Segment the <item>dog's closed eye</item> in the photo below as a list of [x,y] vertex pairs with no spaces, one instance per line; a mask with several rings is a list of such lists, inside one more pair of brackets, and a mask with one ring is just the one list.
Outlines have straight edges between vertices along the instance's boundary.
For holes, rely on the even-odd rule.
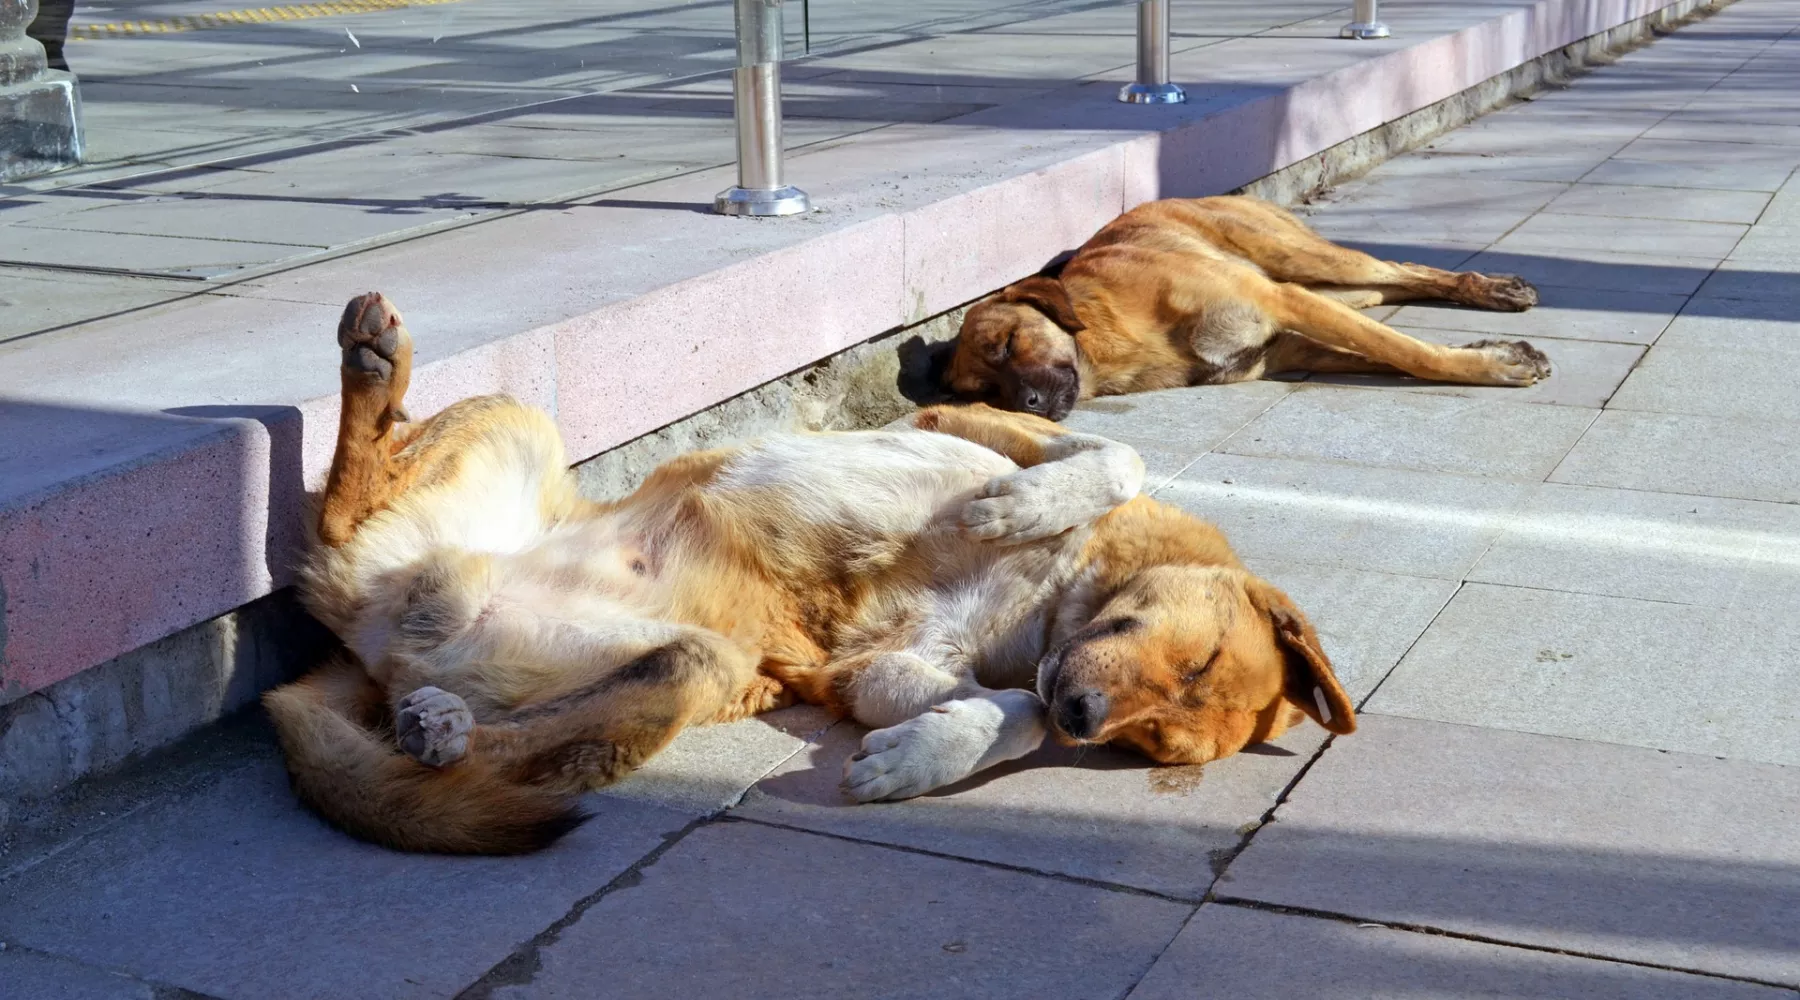
[[1195,683],[1207,673],[1215,665],[1223,651],[1223,646],[1213,653],[1205,663],[1184,673],[1182,677],[1182,683],[1189,685]]

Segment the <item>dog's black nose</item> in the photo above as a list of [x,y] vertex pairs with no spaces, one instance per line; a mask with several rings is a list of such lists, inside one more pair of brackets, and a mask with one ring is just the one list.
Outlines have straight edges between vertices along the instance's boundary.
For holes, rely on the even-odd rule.
[[1057,724],[1067,735],[1076,739],[1091,739],[1099,732],[1106,720],[1110,707],[1109,701],[1106,695],[1096,690],[1074,691],[1059,701]]
[[1026,389],[1022,396],[1021,402],[1024,409],[1033,413],[1037,413],[1041,411],[1044,405],[1044,395],[1036,389]]

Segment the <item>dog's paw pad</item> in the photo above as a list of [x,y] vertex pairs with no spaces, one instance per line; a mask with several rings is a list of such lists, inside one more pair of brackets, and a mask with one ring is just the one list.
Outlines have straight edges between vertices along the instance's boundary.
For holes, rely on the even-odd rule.
[[384,380],[391,377],[403,346],[410,341],[409,335],[396,308],[379,292],[370,292],[352,299],[345,308],[337,333],[338,342],[343,351],[343,363],[346,368]]
[[469,736],[474,727],[473,715],[464,700],[455,694],[433,687],[423,687],[406,696],[399,704],[396,715],[396,736],[402,750],[417,760],[433,767],[442,767],[461,759],[468,751]]
[[1542,351],[1525,341],[1482,340],[1466,345],[1466,349],[1479,351],[1487,355],[1492,365],[1493,384],[1522,387],[1532,385],[1548,377],[1552,371],[1551,361]]

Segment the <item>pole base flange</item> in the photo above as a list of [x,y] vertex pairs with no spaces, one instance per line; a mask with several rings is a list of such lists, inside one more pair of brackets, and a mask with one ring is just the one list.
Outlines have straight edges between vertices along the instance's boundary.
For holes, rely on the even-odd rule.
[[755,189],[732,187],[715,196],[714,209],[717,214],[746,217],[771,217],[801,214],[811,211],[810,199],[804,192],[792,185],[774,189]]
[[1119,102],[1131,104],[1177,104],[1186,102],[1186,93],[1179,85],[1172,83],[1153,84],[1131,83],[1121,88],[1118,97]]
[[1390,37],[1390,30],[1386,24],[1379,22],[1353,22],[1344,26],[1340,32],[1340,38],[1363,40],[1378,39]]

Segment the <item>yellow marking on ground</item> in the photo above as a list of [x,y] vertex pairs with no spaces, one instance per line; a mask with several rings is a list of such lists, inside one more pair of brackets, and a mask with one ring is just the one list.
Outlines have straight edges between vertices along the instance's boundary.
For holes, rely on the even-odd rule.
[[152,21],[135,21],[70,25],[69,37],[71,41],[224,28],[252,24],[302,20],[323,17],[360,14],[460,2],[460,0],[330,0],[319,2],[178,16]]

